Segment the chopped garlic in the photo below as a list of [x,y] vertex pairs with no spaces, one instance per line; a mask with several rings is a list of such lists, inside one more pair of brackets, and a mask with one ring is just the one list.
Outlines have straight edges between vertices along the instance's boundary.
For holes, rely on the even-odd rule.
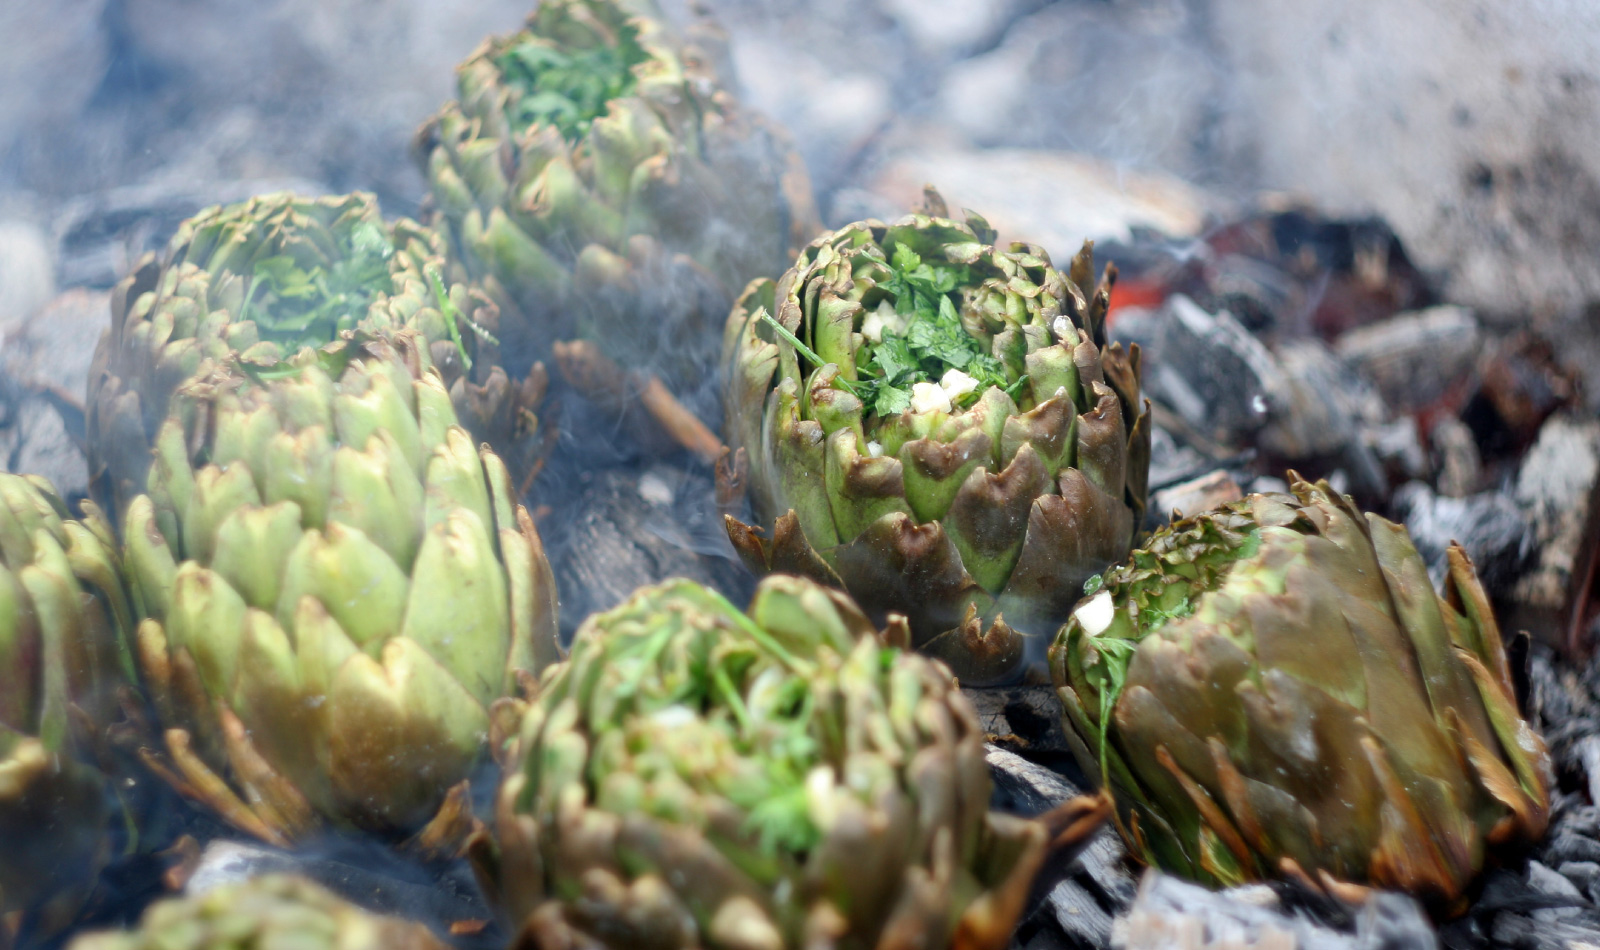
[[939,385],[927,382],[918,382],[913,385],[911,400],[911,411],[919,413],[933,411],[948,413],[952,411],[950,396]]
[[661,708],[649,714],[649,718],[658,725],[671,729],[680,728],[695,721],[697,717],[695,712],[687,706],[680,704],[672,704]]
[[1074,615],[1089,636],[1098,636],[1110,627],[1114,616],[1114,609],[1110,592],[1102,590],[1075,611]]
[[826,831],[831,829],[839,818],[839,806],[836,800],[836,786],[832,768],[827,765],[819,765],[812,768],[807,774],[805,788],[809,816],[820,831]]
[[1070,334],[1076,338],[1076,329],[1067,315],[1061,314],[1052,321],[1051,329],[1058,342],[1066,341]]
[[869,456],[875,458],[881,457],[883,453],[883,448],[882,444],[876,441],[870,441],[866,444]]
[[881,343],[883,332],[887,330],[897,333],[903,333],[907,322],[905,318],[896,312],[894,306],[887,300],[883,300],[879,306],[865,317],[860,331],[863,336],[875,343]]
[[940,386],[953,404],[962,397],[976,390],[979,382],[974,378],[960,370],[952,368],[944,374],[940,381]]

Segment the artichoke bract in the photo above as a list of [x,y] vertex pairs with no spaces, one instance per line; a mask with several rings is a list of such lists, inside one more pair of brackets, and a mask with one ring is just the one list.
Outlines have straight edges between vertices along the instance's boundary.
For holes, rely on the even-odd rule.
[[498,308],[482,291],[460,279],[449,264],[443,236],[409,220],[385,223],[373,196],[365,194],[311,198],[281,192],[202,211],[182,224],[160,260],[147,254],[113,290],[111,327],[102,338],[91,369],[86,418],[92,493],[115,515],[144,487],[156,432],[165,419],[172,394],[185,381],[233,359],[269,364],[295,354],[302,346],[321,347],[360,325],[376,328],[414,327],[427,339],[464,424],[505,452],[515,470],[535,466],[540,442],[536,414],[545,386],[542,367],[513,383],[498,364]]
[[1485,593],[1461,548],[1451,547],[1445,597],[1438,597],[1406,530],[1375,515],[1362,515],[1347,497],[1295,478],[1291,494],[1259,494],[1159,530],[1078,607],[1051,649],[1051,669],[1065,708],[1064,724],[1085,770],[1106,777],[1118,803],[1121,830],[1133,851],[1146,862],[1219,886],[1286,874],[1339,893],[1346,884],[1405,889],[1448,910],[1483,866],[1489,847],[1535,841],[1547,826],[1551,767],[1542,740],[1520,717],[1502,641]]
[[730,315],[725,334],[725,437],[744,453],[754,512],[770,538],[728,516],[729,537],[753,570],[797,572],[848,590],[871,614],[907,613],[916,647],[944,659],[965,684],[993,683],[1017,675],[1026,660],[1025,634],[1040,642],[1066,617],[1086,580],[1127,554],[1144,510],[1149,453],[1149,415],[1139,398],[1139,353],[1106,343],[1104,326],[1114,268],[1095,287],[1088,244],[1063,275],[1040,248],[1018,243],[999,251],[992,229],[977,215],[950,221],[937,194],[929,193],[930,214],[913,214],[891,225],[869,220],[815,240],[780,281],[754,281]]
[[[547,676],[520,724],[496,809],[497,860],[482,863],[526,946],[705,948],[978,948],[1006,945],[1038,868],[1053,847],[1082,846],[1109,811],[1109,801],[1088,797],[1063,803],[1047,822],[989,812],[990,782],[980,722],[944,666],[882,643],[867,618],[841,594],[799,577],[764,580],[745,614],[711,591],[683,579],[644,589],[613,610],[588,618],[575,636],[568,661]],[[892,641],[906,636],[898,622],[883,634]]]
[[135,929],[127,932],[107,931],[82,935],[69,944],[70,950],[276,950],[283,948],[307,950],[444,950],[447,946],[420,923],[376,915],[355,906],[303,878],[279,873],[212,889],[199,895],[161,900],[146,910]]
[[329,824],[399,835],[429,821],[485,748],[488,706],[557,656],[554,578],[532,520],[516,499],[504,464],[458,425],[452,404],[419,332],[356,333],[319,350],[306,349],[270,370],[219,369],[180,388],[157,439],[148,492],[130,502],[124,525],[127,565],[143,617],[137,631],[137,661],[165,733],[165,756],[152,750],[148,759],[187,795],[208,804],[237,827],[280,844]]
[[721,85],[703,48],[669,32],[650,0],[548,0],[539,4],[520,33],[487,39],[457,70],[458,96],[418,131],[417,149],[439,214],[437,226],[451,232],[470,270],[537,323],[503,330],[537,352],[554,340],[582,338],[601,345],[610,357],[626,367],[653,366],[676,392],[695,384],[715,368],[714,340],[733,293],[754,277],[780,273],[820,228],[803,163],[779,133],[740,105]]
[[0,914],[47,904],[67,915],[88,891],[106,854],[107,788],[94,746],[117,704],[117,689],[131,682],[133,671],[127,648],[133,618],[110,529],[91,502],[85,504],[82,520],[71,519],[62,500],[45,479],[0,473]]

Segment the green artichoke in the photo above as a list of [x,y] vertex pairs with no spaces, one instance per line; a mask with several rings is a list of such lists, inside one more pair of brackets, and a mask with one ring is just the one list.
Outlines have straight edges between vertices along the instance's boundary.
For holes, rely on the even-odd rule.
[[1483,866],[1487,847],[1536,840],[1548,823],[1550,766],[1543,742],[1518,715],[1506,655],[1487,597],[1462,550],[1450,548],[1446,597],[1438,597],[1406,530],[1375,515],[1362,516],[1348,498],[1295,478],[1291,494],[1256,495],[1161,529],[1076,610],[1050,649],[1051,668],[1079,760],[1092,775],[1108,775],[1129,847],[1145,861],[1204,882],[1226,886],[1275,874],[1291,875],[1336,890],[1347,884],[1406,889],[1449,908]]
[[964,224],[944,217],[943,201],[930,191],[931,214],[915,214],[890,225],[866,220],[813,241],[779,282],[754,281],[729,317],[725,336],[727,438],[747,455],[748,481],[759,524],[775,526],[769,539],[729,516],[729,537],[753,570],[797,572],[847,590],[871,613],[906,612],[916,647],[944,659],[966,684],[992,683],[1017,675],[1025,660],[1024,635],[1048,633],[1070,612],[1085,580],[1126,555],[1143,515],[1149,454],[1149,417],[1139,398],[1139,353],[1106,343],[1104,324],[1114,269],[1095,288],[1090,245],[1075,258],[1068,275],[1055,270],[1043,249],[1019,243],[998,251],[988,224],[970,212]]
[[541,352],[556,339],[586,338],[624,366],[653,366],[676,392],[707,377],[717,355],[696,342],[714,339],[733,292],[755,277],[780,273],[820,227],[802,162],[780,134],[740,106],[718,83],[703,48],[669,34],[651,0],[549,0],[539,4],[522,32],[485,41],[457,70],[458,97],[418,131],[417,148],[444,229],[457,241],[469,270],[532,319],[526,327],[503,326],[507,339]]
[[97,766],[99,732],[111,721],[119,687],[131,682],[133,671],[127,648],[133,618],[109,527],[92,503],[85,503],[83,520],[71,520],[61,499],[44,479],[0,473],[0,914],[48,903],[61,915],[69,914],[88,891],[105,856],[108,788]]
[[462,430],[421,334],[410,330],[352,334],[320,350],[305,349],[271,370],[223,367],[180,388],[157,438],[148,492],[130,502],[124,525],[126,560],[141,611],[136,658],[165,731],[167,759],[149,756],[185,794],[208,803],[238,827],[280,845],[329,822],[395,835],[415,829],[439,810],[449,788],[464,780],[485,746],[488,706],[557,655],[554,578],[531,519],[516,501],[504,464]]
[[[745,615],[715,593],[684,579],[641,590],[622,606],[587,619],[574,638],[570,659],[546,677],[514,740],[496,811],[497,860],[483,863],[527,946],[706,948],[980,948],[1006,945],[1037,870],[1052,847],[1083,844],[1111,809],[1103,798],[1074,799],[1040,822],[988,812],[990,781],[977,714],[940,664],[884,645],[865,616],[845,596],[795,576],[764,580]],[[903,641],[903,623],[883,635]]]
[[86,417],[92,492],[119,517],[129,499],[144,490],[154,440],[174,391],[187,380],[231,359],[270,363],[291,355],[302,347],[321,347],[357,325],[416,328],[432,345],[432,358],[444,375],[460,418],[476,436],[501,447],[520,477],[535,467],[541,441],[535,411],[545,386],[542,367],[513,384],[499,365],[494,330],[502,318],[484,293],[456,278],[447,264],[445,241],[439,234],[407,220],[385,224],[375,199],[366,193],[317,199],[275,193],[230,206],[208,208],[182,224],[168,246],[163,263],[147,254],[112,292],[112,325],[101,341],[91,370]]
[[420,923],[374,915],[349,903],[305,879],[289,875],[275,874],[213,889],[199,895],[161,900],[146,910],[136,930],[125,932],[108,931],[83,935],[70,943],[70,950],[298,950],[446,950],[447,946]]

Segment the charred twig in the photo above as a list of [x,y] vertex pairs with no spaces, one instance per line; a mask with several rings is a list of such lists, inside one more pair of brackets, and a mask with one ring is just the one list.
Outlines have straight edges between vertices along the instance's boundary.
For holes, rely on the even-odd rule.
[[595,404],[618,415],[643,443],[660,452],[670,446],[685,449],[708,464],[715,464],[726,448],[719,438],[673,395],[656,375],[624,370],[587,340],[554,344],[557,367],[568,384]]

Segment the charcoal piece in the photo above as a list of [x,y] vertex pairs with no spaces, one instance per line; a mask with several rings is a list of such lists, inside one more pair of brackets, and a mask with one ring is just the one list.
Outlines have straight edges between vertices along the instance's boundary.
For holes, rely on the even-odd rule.
[[1146,394],[1172,411],[1187,425],[1217,444],[1238,448],[1248,445],[1252,437],[1288,400],[1288,382],[1281,365],[1267,348],[1227,311],[1209,314],[1184,295],[1172,295],[1159,310],[1130,313],[1119,318],[1113,330],[1117,339],[1139,343],[1145,349],[1143,385]]
[[1077,776],[1070,777],[992,744],[986,745],[986,757],[994,784],[991,800],[991,808],[1009,813],[1032,817],[1048,811],[1063,802],[1089,791],[1087,783]]
[[87,468],[82,449],[85,432],[83,399],[96,342],[108,325],[108,294],[75,288],[56,297],[0,342],[0,384],[7,407],[0,419],[0,465],[13,472],[39,474],[49,478],[70,504],[87,491]]
[[1059,882],[1051,888],[1038,915],[1049,914],[1061,934],[1060,945],[1068,946],[1103,947],[1111,939],[1114,917],[1079,880],[1067,879]]
[[1507,625],[1527,627],[1576,653],[1592,646],[1581,641],[1588,618],[1587,607],[1600,541],[1600,421],[1561,413],[1551,416],[1540,429],[1538,439],[1523,460],[1515,490],[1516,500],[1528,513],[1537,550],[1537,561],[1512,590],[1513,609]]
[[1250,482],[1249,493],[1288,493],[1289,485],[1284,479],[1274,476],[1258,476]]
[[1586,895],[1591,903],[1594,901],[1594,885],[1600,882],[1600,864],[1593,861],[1565,861],[1555,868],[1557,872]]
[[55,296],[55,278],[51,244],[47,236],[33,223],[21,220],[0,218],[0,334],[9,335],[26,322]]
[[[1043,947],[1103,947],[1110,936],[1113,916],[1133,899],[1137,887],[1126,867],[1127,856],[1114,830],[1106,826],[1068,869],[1047,869],[1040,880],[1054,881],[1025,919],[1018,932],[1032,935],[1025,945]],[[986,753],[995,785],[992,807],[1019,814],[1039,814],[1084,791],[1081,776],[1075,782],[1066,776],[990,744]],[[1049,931],[1049,939],[1038,934]]]
[[81,403],[87,390],[90,367],[98,339],[109,326],[110,301],[107,293],[75,288],[58,295],[21,326],[8,333],[0,347],[0,362],[6,373],[34,388],[50,388]]
[[[1600,838],[1600,810],[1592,805],[1579,805],[1562,809],[1555,815],[1555,823],[1562,829],[1575,835],[1591,838]],[[1590,722],[1591,729],[1596,725]]]
[[1166,429],[1157,424],[1152,428],[1151,451],[1148,484],[1152,492],[1168,486],[1197,477],[1214,467],[1213,461],[1191,446],[1180,445]]
[[1274,469],[1297,468],[1313,475],[1332,469],[1344,470],[1350,480],[1347,490],[1366,501],[1387,496],[1390,482],[1376,450],[1390,411],[1373,387],[1338,359],[1321,341],[1299,340],[1281,346],[1275,351],[1284,376],[1283,392],[1256,441]]
[[[184,888],[191,895],[272,873],[300,874],[355,904],[375,913],[401,916],[424,923],[442,936],[451,935],[451,943],[461,950],[487,950],[504,945],[504,936],[494,924],[494,916],[465,861],[423,865],[367,840],[338,837],[308,844],[290,853],[259,844],[220,839],[209,842]],[[457,935],[452,925],[468,925]]]
[[1394,484],[1424,478],[1429,474],[1428,455],[1414,417],[1406,416],[1393,421],[1376,425],[1362,425],[1360,433],[1361,442],[1370,450]]
[[1469,309],[1445,304],[1420,311],[1398,314],[1391,319],[1351,330],[1339,338],[1335,347],[1342,360],[1374,382],[1385,401],[1398,411],[1409,412],[1430,407],[1463,388],[1473,371],[1483,343],[1477,320]]
[[1547,338],[1529,331],[1520,331],[1499,341],[1486,353],[1478,368],[1479,385],[1460,413],[1462,418],[1473,430],[1476,441],[1487,458],[1502,459],[1518,455],[1539,436],[1542,424],[1556,411],[1578,405],[1580,380],[1558,360],[1555,346]]
[[1152,493],[1151,507],[1179,518],[1200,513],[1242,498],[1243,492],[1237,482],[1225,470],[1216,470],[1206,474]]
[[737,604],[744,604],[753,588],[752,578],[738,561],[714,508],[714,491],[708,473],[663,463],[644,469],[613,469],[596,473],[575,497],[559,498],[551,492],[538,494],[538,501],[551,507],[547,543],[561,598],[561,629],[567,641],[586,616],[618,605],[640,587],[681,576],[721,591]]
[[1204,269],[1205,289],[1200,304],[1210,310],[1227,310],[1252,332],[1266,336],[1283,327],[1292,316],[1302,311],[1305,305],[1305,288],[1289,274],[1273,264],[1235,253],[1217,255]]
[[[1568,758],[1573,759],[1586,778],[1586,785],[1591,801],[1600,801],[1600,737],[1591,732],[1571,744]],[[1592,728],[1596,723],[1592,720],[1586,720],[1584,724]]]
[[322,184],[301,179],[255,179],[220,181],[199,181],[175,178],[144,184],[123,186],[83,195],[65,204],[55,217],[52,228],[57,244],[57,278],[62,286],[112,287],[146,251],[160,252],[181,222],[207,206],[241,201],[255,195],[290,190],[309,197],[325,194],[331,189]]
[[1493,598],[1504,597],[1517,580],[1534,550],[1524,509],[1505,493],[1492,490],[1460,499],[1438,495],[1423,482],[1413,481],[1400,486],[1390,499],[1391,515],[1404,524],[1422,557],[1428,562],[1430,574],[1438,585],[1447,573],[1447,551],[1451,542],[1459,543],[1471,558],[1478,575]]
[[1574,677],[1557,667],[1552,648],[1546,644],[1535,643],[1528,658],[1527,671],[1529,683],[1528,710],[1547,731],[1552,724],[1571,722],[1594,709],[1594,701],[1581,688]]
[[[34,474],[48,478],[65,500],[72,502],[87,496],[87,463],[81,448],[82,414],[73,410],[77,407],[58,390],[19,380],[0,368],[0,470],[22,474]],[[74,421],[79,425],[75,433],[71,426]]]
[[1429,442],[1438,460],[1438,474],[1436,482],[1439,493],[1449,497],[1467,497],[1476,491],[1484,477],[1481,456],[1471,429],[1454,416],[1444,416],[1434,423],[1429,432]]
[[1553,899],[1558,905],[1534,911],[1532,915],[1536,920],[1549,921],[1577,915],[1589,902],[1573,882],[1535,859],[1528,864],[1528,884],[1532,889]]
[[1586,918],[1556,921],[1539,920],[1530,915],[1506,913],[1497,916],[1490,931],[1494,946],[1506,950],[1578,950],[1586,947],[1600,945],[1600,923]]
[[1562,829],[1552,833],[1540,847],[1538,853],[1546,860],[1553,863],[1586,862],[1600,863],[1600,842],[1593,837]]
[[[1023,814],[1043,812],[1074,796],[1086,793],[1087,783],[1078,784],[1066,776],[990,744],[986,750],[986,756],[1001,799]],[[1079,871],[1072,875],[1105,905],[1113,909],[1123,906],[1134,899],[1136,887],[1134,879],[1127,869],[1127,855],[1113,828],[1106,826],[1096,837],[1092,844],[1079,854]]]
[[1051,685],[1004,687],[963,687],[963,691],[977,709],[983,728],[991,741],[1010,751],[1024,751],[1032,754],[1045,753],[1071,754],[1062,729],[1060,703]]
[[1275,353],[1285,378],[1286,400],[1261,433],[1261,447],[1273,455],[1290,460],[1337,456],[1343,454],[1357,438],[1359,425],[1383,423],[1388,409],[1372,386],[1338,359],[1330,349],[1318,340],[1299,340],[1280,346]]
[[1314,920],[1299,909],[1289,913],[1279,905],[1275,891],[1256,885],[1216,892],[1156,871],[1148,871],[1141,882],[1134,905],[1114,925],[1111,946],[1120,950],[1210,950],[1293,947],[1297,950],[1407,950],[1435,945],[1435,932],[1417,901],[1403,894],[1375,892],[1354,915],[1350,928],[1336,929]]

